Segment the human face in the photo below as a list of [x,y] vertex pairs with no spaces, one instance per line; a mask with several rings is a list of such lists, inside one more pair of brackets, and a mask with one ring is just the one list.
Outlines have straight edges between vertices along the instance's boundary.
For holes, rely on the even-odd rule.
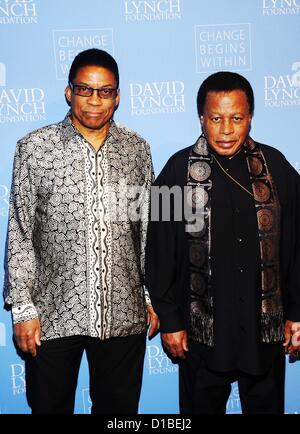
[[250,129],[252,116],[249,112],[249,105],[246,94],[241,90],[235,90],[226,92],[208,92],[206,99],[204,110],[204,114],[200,116],[200,120],[203,132],[209,144],[214,151],[220,155],[225,156],[230,156],[235,154],[241,147],[245,141]]
[[[96,91],[89,97],[85,97],[74,94],[69,86],[67,86],[65,93],[67,99],[71,106],[71,117],[74,124],[83,135],[89,135],[94,132],[108,133],[109,127],[109,122],[112,117],[120,99],[119,91],[114,99],[101,99]],[[102,88],[104,87],[113,88],[117,87],[114,74],[109,69],[97,66],[90,65],[79,68],[76,76],[73,81],[73,84],[83,85],[94,88]]]

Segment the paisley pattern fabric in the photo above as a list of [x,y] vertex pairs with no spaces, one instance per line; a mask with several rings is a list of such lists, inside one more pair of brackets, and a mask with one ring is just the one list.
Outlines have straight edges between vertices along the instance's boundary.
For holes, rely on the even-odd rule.
[[42,330],[42,340],[74,335],[85,335],[106,339],[110,337],[142,333],[146,330],[146,302],[150,301],[144,288],[144,251],[149,211],[149,198],[153,173],[149,145],[134,132],[125,127],[118,126],[112,121],[107,139],[97,153],[73,125],[69,113],[62,122],[45,127],[30,133],[18,142],[14,164],[7,243],[4,290],[6,303],[11,305],[14,323],[36,318],[40,318]]

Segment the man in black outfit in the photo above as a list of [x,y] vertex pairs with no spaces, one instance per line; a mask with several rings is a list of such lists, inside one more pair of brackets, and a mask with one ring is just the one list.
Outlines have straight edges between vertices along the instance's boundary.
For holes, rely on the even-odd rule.
[[[297,350],[294,337],[300,326],[300,257],[299,241],[300,217],[300,176],[280,152],[272,147],[255,142],[249,135],[254,108],[254,96],[250,83],[238,73],[218,72],[207,78],[200,87],[197,99],[198,111],[203,132],[195,144],[178,152],[170,158],[155,182],[155,186],[180,187],[188,193],[182,196],[196,216],[202,216],[202,225],[191,231],[187,216],[181,220],[175,217],[183,207],[183,198],[173,197],[170,222],[163,218],[161,213],[157,221],[151,221],[148,231],[146,270],[149,290],[153,305],[160,318],[163,345],[172,356],[179,359],[180,387],[180,409],[182,413],[224,414],[232,383],[237,380],[243,413],[264,413],[279,414],[284,412],[284,385],[285,351],[293,355]],[[162,206],[166,205],[162,195]]]

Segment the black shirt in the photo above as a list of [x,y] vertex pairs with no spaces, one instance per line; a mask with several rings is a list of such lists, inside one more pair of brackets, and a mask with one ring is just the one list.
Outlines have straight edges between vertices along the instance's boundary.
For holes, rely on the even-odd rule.
[[[230,158],[214,154],[214,161],[212,167],[212,184],[213,182],[211,209],[211,257],[212,287],[214,303],[214,348],[203,346],[203,353],[210,368],[219,371],[226,371],[239,369],[250,374],[258,374],[267,369],[274,351],[261,351],[265,348],[269,349],[275,347],[260,343],[260,302],[261,298],[260,283],[261,274],[257,219],[245,154],[241,151],[236,155]],[[232,176],[240,185],[227,176],[217,163],[216,159],[228,174]]]

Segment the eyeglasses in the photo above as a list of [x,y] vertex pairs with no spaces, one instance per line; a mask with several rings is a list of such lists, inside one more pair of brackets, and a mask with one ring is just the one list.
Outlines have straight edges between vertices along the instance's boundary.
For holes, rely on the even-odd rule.
[[82,85],[74,84],[70,82],[69,81],[69,85],[73,93],[76,95],[84,97],[88,97],[92,96],[94,91],[97,91],[97,95],[102,99],[113,99],[116,97],[118,89],[114,88],[94,88]]

